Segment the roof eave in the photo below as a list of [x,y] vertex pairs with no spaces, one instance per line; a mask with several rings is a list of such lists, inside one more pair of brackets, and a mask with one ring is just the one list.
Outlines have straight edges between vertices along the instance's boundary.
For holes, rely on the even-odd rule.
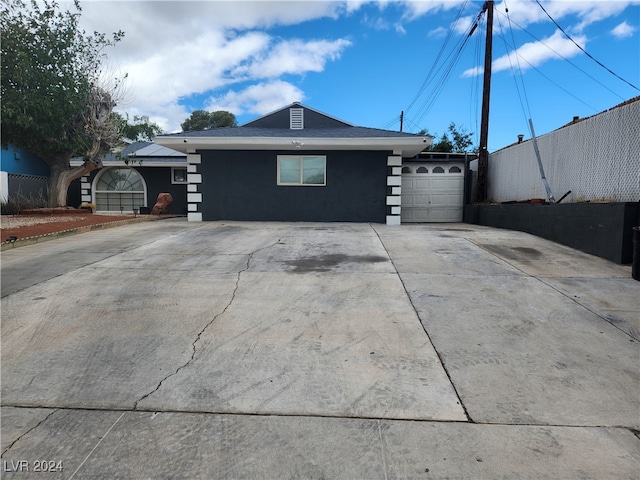
[[413,157],[426,148],[431,144],[431,138],[427,136],[423,137],[390,137],[350,138],[302,137],[291,138],[281,137],[188,137],[184,136],[176,137],[155,137],[155,143],[186,153],[193,153],[199,150],[333,150],[384,150],[401,151],[403,157]]

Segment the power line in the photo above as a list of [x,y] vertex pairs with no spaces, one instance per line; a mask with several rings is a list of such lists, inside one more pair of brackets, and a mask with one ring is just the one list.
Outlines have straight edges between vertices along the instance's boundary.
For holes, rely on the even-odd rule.
[[[462,52],[467,44],[470,37],[477,27],[480,19],[484,10],[478,14],[477,20],[466,30],[464,35],[458,42],[454,50],[450,52],[446,59],[448,62],[437,67],[435,62],[420,91],[410,106],[414,105],[418,98],[430,83],[435,82],[430,92],[415,113],[412,123],[419,124],[435,103],[436,100],[442,92],[456,65],[460,59]],[[431,72],[439,73],[438,77],[432,76]],[[408,107],[405,111],[405,113],[409,111]]]
[[[626,99],[617,93],[595,78],[571,61],[545,43],[545,42],[530,32],[513,20],[512,19],[509,21],[515,25],[524,32],[538,42],[543,45],[551,51],[564,60],[576,69],[594,81],[614,95],[623,100]],[[533,68],[535,68],[532,64],[522,57],[521,58],[528,64]],[[496,9],[496,12],[504,16],[500,11]]]
[[627,84],[636,90],[640,91],[640,88],[637,87],[618,75],[599,61],[596,59],[570,37],[560,25],[555,21],[541,4],[538,0],[535,1],[549,18],[564,35],[577,47],[591,59],[614,76],[620,80]]
[[433,72],[440,59],[444,53],[451,38],[454,30],[462,15],[464,8],[466,7],[467,1],[465,1],[461,6],[458,12],[454,21],[451,25],[449,31],[445,40],[433,63],[422,84],[415,96],[407,108],[405,108],[405,112],[409,111],[422,94],[430,82],[430,79]]
[[[599,110],[587,103],[543,73],[542,71],[530,63],[523,57],[518,54],[515,47],[515,39],[511,25],[512,21],[508,15],[507,16],[510,22],[510,27],[513,44],[511,44],[504,38],[503,34],[498,34],[505,45],[507,52],[512,49],[518,63],[519,74],[524,92],[525,100],[528,112],[528,117],[521,99],[520,100],[523,111],[525,122],[528,122],[528,118],[532,117],[531,111],[524,83],[524,76],[519,62],[521,60],[527,64],[541,76],[561,90],[595,112]],[[511,63],[511,59],[509,55],[510,65],[515,78],[516,74]],[[516,80],[516,88],[520,97],[519,85]],[[498,20],[501,28],[503,27]]]
[[[505,3],[505,10],[509,24],[509,28],[513,44],[520,80],[522,87],[523,94],[527,109],[528,115],[527,117],[522,99],[520,95],[520,90],[516,79],[516,86],[522,109],[525,116],[525,120],[528,118],[532,118],[531,111],[525,86],[524,82],[524,78],[520,64],[519,57],[517,50],[515,46],[515,38],[508,9],[506,6],[506,0]],[[513,67],[511,64],[511,55],[508,54],[509,62],[513,71]],[[516,78],[514,74],[514,79]]]

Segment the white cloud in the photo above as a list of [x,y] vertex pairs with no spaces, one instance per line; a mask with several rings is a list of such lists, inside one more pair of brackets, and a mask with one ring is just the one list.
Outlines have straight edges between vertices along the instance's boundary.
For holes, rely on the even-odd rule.
[[287,82],[280,80],[253,85],[239,92],[234,91],[230,91],[221,97],[211,98],[205,108],[210,111],[221,110],[229,111],[237,115],[243,113],[251,113],[263,115],[283,106],[304,99],[304,93],[295,86]]
[[428,14],[433,14],[445,10],[457,9],[466,1],[462,0],[407,0],[402,2],[401,2],[405,7],[405,12],[404,16],[405,20],[411,21]]
[[326,62],[338,59],[344,49],[351,45],[351,41],[340,39],[334,41],[318,40],[303,41],[298,39],[293,39],[280,42],[266,49],[252,58],[250,64],[237,67],[232,72],[234,76],[248,76],[252,78],[264,78],[277,77],[284,74],[303,74],[309,72],[323,72]]
[[432,30],[428,33],[428,36],[434,38],[442,38],[446,37],[449,30],[443,27],[439,27]]
[[[532,42],[524,44],[515,51],[498,58],[492,62],[492,73],[510,69],[518,65],[518,56],[521,70],[526,70],[531,67],[536,67],[548,60],[553,59],[560,59],[559,55],[566,58],[570,58],[582,52],[558,30],[553,35],[538,42]],[[462,77],[472,77],[483,73],[483,67],[477,66],[464,71]],[[587,41],[585,35],[573,38],[583,49]]]
[[[301,99],[304,94],[290,83],[275,80],[285,74],[301,75],[323,71],[327,63],[338,59],[341,53],[352,44],[347,40],[338,38],[277,40],[269,32],[270,27],[292,25],[319,18],[336,18],[345,7],[339,3],[324,1],[203,1],[99,1],[83,0],[82,5],[81,27],[88,31],[111,32],[122,30],[126,36],[117,46],[106,51],[114,71],[128,73],[128,93],[117,109],[131,115],[146,114],[168,131],[175,131],[190,112],[184,101],[196,95],[215,95],[227,91],[223,98],[238,112],[262,113],[276,103]],[[242,83],[254,83],[253,87],[235,93],[229,90]],[[267,94],[273,95],[273,101],[260,97]],[[269,78],[270,83],[260,83]]]
[[[540,0],[541,4],[549,15],[554,19],[568,32],[579,34],[588,26],[599,21],[619,15],[628,7],[640,3],[638,0]],[[505,22],[507,17],[517,26],[525,29],[532,24],[547,23],[551,24],[551,21],[547,15],[534,0],[504,0],[495,4],[494,28],[501,22]],[[483,4],[474,4],[478,11],[472,15],[463,17],[455,29],[457,33],[464,33],[476,18]],[[428,4],[435,3],[435,0],[426,0]]]
[[631,26],[625,21],[618,25],[611,31],[612,35],[619,39],[631,37],[637,29],[637,27]]

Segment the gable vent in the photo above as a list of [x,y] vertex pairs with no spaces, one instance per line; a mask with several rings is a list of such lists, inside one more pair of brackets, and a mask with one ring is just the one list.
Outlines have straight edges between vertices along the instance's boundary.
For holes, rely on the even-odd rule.
[[304,129],[304,118],[303,114],[304,108],[290,108],[290,129]]

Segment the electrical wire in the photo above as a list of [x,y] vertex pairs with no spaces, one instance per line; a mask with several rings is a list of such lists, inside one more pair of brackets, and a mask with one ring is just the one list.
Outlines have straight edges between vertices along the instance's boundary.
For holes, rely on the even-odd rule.
[[[524,78],[520,65],[519,58],[515,44],[515,37],[513,33],[513,29],[511,24],[509,21],[509,28],[513,43],[512,45],[505,39],[503,27],[499,17],[496,16],[497,23],[499,28],[496,32],[505,45],[505,50],[507,51],[507,55],[515,86],[519,101],[526,124],[528,118],[532,118],[531,112],[526,94],[526,89],[524,83]],[[512,61],[512,56],[509,50],[512,50],[517,63],[518,70],[517,72]],[[508,12],[509,11],[505,0],[504,5],[507,19],[510,19]],[[525,107],[525,101],[523,101],[523,95],[526,101],[526,110]],[[520,79],[520,83],[519,85],[518,79]],[[527,110],[529,114],[527,117]]]
[[409,112],[415,103],[420,97],[430,82],[431,77],[442,56],[446,50],[455,29],[462,16],[463,11],[467,4],[467,1],[465,0],[458,11],[454,21],[451,25],[449,31],[445,40],[433,63],[422,84],[418,91],[409,105],[405,108],[405,112]]
[[[552,48],[548,45],[542,40],[528,31],[523,27],[518,24],[518,23],[511,19],[511,23],[515,25],[521,30],[538,42],[543,45],[558,56],[564,60],[576,69],[594,81],[614,95],[623,100],[626,100],[621,96],[615,92],[598,80],[592,76],[558,52]],[[504,16],[503,13],[496,9],[497,13]],[[530,63],[523,58],[524,61],[534,68]]]
[[[477,27],[481,17],[484,12],[484,7],[478,15],[476,20],[465,32],[465,33],[456,45],[454,50],[450,52],[446,59],[447,63],[431,69],[436,73],[440,73],[438,77],[429,76],[425,81],[421,90],[422,93],[428,84],[435,82],[430,92],[421,104],[417,111],[412,119],[413,124],[419,124],[433,106],[435,102],[443,90],[452,73],[454,68],[462,56],[462,53],[468,42],[470,37]],[[405,113],[410,110],[406,108]]]
[[584,53],[592,60],[611,74],[636,90],[640,91],[640,88],[632,84],[628,81],[618,75],[599,61],[596,59],[570,37],[566,32],[550,15],[538,0],[536,2],[547,16],[564,35],[577,47]]
[[[474,75],[471,81],[470,106],[470,125],[475,125],[475,129],[473,134],[476,138],[476,145],[479,144],[480,120],[480,109],[483,85],[480,81],[480,76]],[[482,39],[480,35],[476,36],[474,57],[476,65],[481,65],[483,54]]]

